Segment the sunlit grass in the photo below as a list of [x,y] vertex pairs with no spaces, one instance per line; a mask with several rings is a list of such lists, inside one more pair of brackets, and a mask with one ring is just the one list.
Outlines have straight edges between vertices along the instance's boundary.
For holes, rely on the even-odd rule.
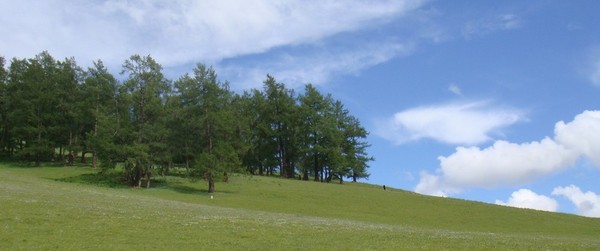
[[362,184],[327,184],[242,175],[233,176],[228,183],[217,183],[217,191],[212,198],[205,193],[206,185],[203,181],[193,183],[182,177],[155,177],[155,187],[151,189],[133,189],[113,184],[93,175],[97,171],[89,168],[65,167],[20,168],[0,166],[0,250],[121,250],[125,249],[194,250],[210,249],[241,250],[289,249],[300,250],[348,250],[449,249],[453,250],[494,249],[508,250],[521,249],[545,250],[550,249],[591,250],[600,248],[600,220],[569,215],[509,208],[467,201],[429,197],[398,190],[384,190],[377,186]]

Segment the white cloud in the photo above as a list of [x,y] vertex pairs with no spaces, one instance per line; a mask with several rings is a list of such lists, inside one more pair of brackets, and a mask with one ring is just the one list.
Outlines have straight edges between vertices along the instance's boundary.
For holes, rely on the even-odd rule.
[[600,196],[590,191],[583,193],[580,188],[574,185],[571,185],[567,187],[558,187],[553,190],[552,195],[559,196],[563,196],[567,198],[574,204],[577,209],[578,214],[590,217],[600,217]]
[[542,140],[519,144],[503,141],[496,141],[492,146],[482,149],[478,147],[457,147],[454,153],[446,157],[442,156],[438,157],[440,161],[440,168],[436,171],[436,175],[422,175],[420,183],[416,186],[415,191],[422,193],[430,194],[445,190],[445,195],[459,192],[463,189],[470,187],[490,187],[523,184],[547,175],[558,172],[574,165],[580,156],[585,156],[589,158],[600,167],[600,162],[598,158],[600,154],[600,141],[598,133],[600,129],[600,111],[584,111],[571,122],[567,123],[560,121],[555,125],[555,139],[547,138]]
[[420,176],[420,180],[419,184],[415,188],[415,192],[423,194],[442,197],[446,197],[452,194],[459,193],[461,190],[450,186],[443,181],[441,176],[437,175],[433,175],[426,172],[421,172]]
[[513,124],[524,119],[524,113],[520,110],[509,108],[494,108],[490,102],[480,101],[481,102],[461,103],[455,103],[433,106],[414,108],[397,113],[391,118],[379,123],[379,127],[376,133],[380,136],[399,144],[422,139],[427,138],[450,144],[462,144],[471,145],[483,143],[492,139],[490,135],[498,132],[503,128]]
[[12,34],[0,40],[0,48],[7,58],[18,57],[31,57],[45,49],[57,57],[73,56],[80,61],[89,62],[100,59],[118,66],[125,58],[134,53],[151,54],[166,67],[199,62],[217,62],[222,59],[262,52],[281,46],[314,43],[336,34],[355,31],[391,20],[423,5],[425,1],[417,0],[395,1],[365,1],[361,0],[347,1],[270,1],[262,0],[240,1],[226,0],[198,1],[190,0],[166,1],[139,0],[125,1],[115,0],[76,2],[55,0],[41,1],[24,0],[3,2],[0,9],[0,34]]
[[600,167],[600,111],[586,111],[574,117],[576,118],[572,122],[568,123],[561,121],[555,125],[555,130],[556,140],[567,147],[576,150],[594,162],[598,166]]
[[504,141],[497,141],[490,147],[483,149],[476,147],[460,147],[456,148],[456,152],[447,157],[439,157],[440,165],[444,179],[447,183],[459,186],[494,187],[500,185],[511,184],[521,184],[532,180],[538,177],[552,173],[563,169],[575,163],[578,156],[576,152],[570,150],[548,138],[538,142],[533,142],[521,144],[516,144]]
[[539,195],[532,191],[527,189],[521,189],[512,193],[510,198],[505,202],[498,200],[496,200],[495,204],[514,207],[522,208],[526,208],[547,211],[556,212],[559,206],[557,201],[549,197],[543,195]]

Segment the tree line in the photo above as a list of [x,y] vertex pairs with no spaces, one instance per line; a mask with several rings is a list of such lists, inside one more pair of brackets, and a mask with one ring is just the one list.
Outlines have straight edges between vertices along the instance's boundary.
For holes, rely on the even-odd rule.
[[339,100],[334,100],[330,94],[324,95],[310,84],[305,85],[302,93],[298,94],[268,74],[262,88],[236,93],[229,89],[229,83],[219,80],[214,69],[198,63],[191,74],[185,74],[174,81],[167,79],[163,74],[161,65],[150,56],[133,55],[123,63],[121,73],[123,80],[119,82],[98,59],[86,70],[78,66],[73,57],[58,61],[47,52],[43,52],[31,59],[12,59],[7,68],[5,59],[0,56],[0,154],[8,158],[30,161],[38,166],[45,161],[63,161],[71,165],[80,154],[83,163],[87,152],[92,155],[92,167],[107,171],[121,164],[125,183],[139,188],[144,180],[149,188],[152,174],[165,174],[175,165],[184,166],[190,178],[208,180],[208,192],[214,192],[214,182],[217,177],[225,179],[230,172],[244,172],[257,175],[278,175],[282,177],[327,182],[334,180],[368,178],[368,162],[374,159],[368,155],[367,132],[356,117],[352,116]]

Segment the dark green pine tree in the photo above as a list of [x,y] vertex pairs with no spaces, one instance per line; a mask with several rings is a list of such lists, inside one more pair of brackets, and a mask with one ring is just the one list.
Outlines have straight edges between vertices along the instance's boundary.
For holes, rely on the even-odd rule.
[[22,158],[35,162],[35,166],[40,166],[42,160],[47,160],[54,157],[54,148],[57,144],[54,137],[58,127],[56,120],[60,115],[59,110],[55,108],[59,105],[56,90],[56,82],[59,63],[46,52],[42,52],[33,59],[25,60],[13,59],[9,71],[9,79],[7,87],[8,118],[12,129],[13,138],[16,142],[16,153]]
[[[82,84],[80,90],[81,97],[79,100],[79,118],[84,134],[82,135],[85,148],[89,150],[92,154],[92,167],[97,168],[98,151],[107,147],[106,146],[111,144],[113,140],[110,133],[98,133],[103,129],[101,125],[107,125],[116,123],[117,109],[117,82],[113,75],[108,72],[102,61],[99,60],[93,63],[94,66],[88,69],[85,80]],[[112,163],[108,159],[106,164]]]
[[7,98],[6,88],[7,82],[8,74],[5,68],[5,61],[4,57],[0,56],[0,156],[5,154],[10,155],[11,151],[9,128],[10,128],[8,119]]
[[254,89],[250,92],[245,92],[240,103],[243,111],[245,120],[249,126],[246,141],[248,146],[242,158],[244,165],[251,174],[264,175],[267,171],[268,167],[276,166],[278,164],[277,159],[273,156],[277,148],[276,142],[270,139],[271,129],[267,116],[267,102],[265,94],[258,90]]
[[55,144],[55,147],[59,148],[60,157],[61,161],[67,152],[67,164],[72,165],[76,154],[83,151],[83,142],[79,139],[83,131],[81,116],[78,116],[79,110],[78,105],[81,103],[79,99],[83,96],[79,93],[81,84],[83,77],[83,71],[77,65],[74,59],[72,58],[63,61],[57,61],[56,76],[52,79],[54,88],[54,97],[55,101],[54,111],[56,115],[53,119],[52,124],[52,129],[50,137]]
[[321,93],[313,86],[309,84],[305,86],[304,94],[299,97],[301,109],[301,113],[304,120],[302,125],[303,145],[303,150],[304,154],[302,164],[303,179],[308,180],[309,173],[312,173],[315,181],[324,181],[324,168],[326,163],[327,157],[325,153],[327,145],[325,145],[327,129],[327,123],[325,115],[328,111],[329,107],[327,102]]
[[347,162],[347,154],[346,150],[347,142],[345,136],[347,127],[344,122],[348,112],[343,106],[340,101],[334,101],[329,95],[326,101],[330,109],[328,111],[325,115],[326,127],[325,131],[327,140],[324,142],[327,144],[325,148],[326,166],[327,167],[325,176],[327,182],[331,182],[333,178],[338,178],[341,185],[343,181],[343,177],[350,172],[350,168]]
[[369,176],[366,170],[372,158],[366,154],[366,149],[369,145],[363,141],[367,135],[366,130],[361,127],[357,119],[349,114],[340,101],[335,101],[330,95],[324,96],[313,86],[309,84],[305,86],[305,93],[299,97],[302,117],[303,159],[300,167],[303,173],[303,179],[307,180],[310,173],[314,175],[314,181],[329,182],[335,177],[342,183],[344,177],[352,177],[354,181],[359,178],[365,178]]
[[186,75],[179,79],[175,84],[180,113],[179,122],[181,123],[179,127],[182,131],[178,133],[179,142],[183,146],[182,154],[190,170],[191,178],[196,179],[202,177],[208,181],[208,193],[215,192],[215,177],[222,175],[225,180],[229,172],[238,171],[241,166],[238,152],[235,148],[238,134],[237,132],[235,112],[233,105],[233,95],[227,84],[218,81],[216,73],[212,68],[208,68],[204,65],[198,64],[194,71],[194,77]]
[[147,180],[146,186],[150,188],[150,180],[153,169],[164,163],[162,157],[167,148],[168,133],[166,129],[166,104],[169,91],[169,84],[163,75],[161,65],[149,56],[142,57],[138,55],[132,55],[123,65],[122,75],[127,73],[128,77],[121,88],[121,95],[123,95],[123,101],[127,103],[128,121],[122,121],[129,124],[126,128],[127,140],[121,148],[126,159],[124,165],[125,176],[130,185],[140,187],[142,182],[142,176]]
[[[264,117],[261,121],[265,124],[267,131],[266,138],[272,140],[268,145],[275,148],[275,152],[268,158],[267,163],[278,163],[278,167],[280,172],[280,176],[290,178],[295,177],[295,168],[294,166],[297,161],[300,151],[298,150],[296,121],[295,116],[298,116],[298,108],[293,90],[286,88],[284,84],[276,81],[274,77],[267,75],[267,79],[264,82],[264,93],[266,100],[265,106],[263,107],[261,113]],[[268,174],[273,176],[273,165],[268,165]]]
[[337,177],[342,184],[344,176],[352,179],[355,183],[358,178],[368,178],[369,175],[367,171],[369,161],[374,161],[373,157],[369,156],[366,150],[370,145],[366,141],[368,133],[360,124],[359,120],[350,114],[340,101],[335,101],[333,105],[333,115],[335,119],[337,127],[337,137],[334,149],[338,150],[332,154],[335,161],[331,163],[331,173]]
[[367,141],[368,131],[360,125],[360,121],[353,116],[348,114],[344,119],[344,124],[345,128],[344,133],[344,151],[347,164],[350,172],[346,174],[347,177],[352,179],[353,182],[357,182],[358,178],[368,178],[369,176],[368,170],[370,161],[374,161],[375,159],[367,153],[367,148],[371,146]]

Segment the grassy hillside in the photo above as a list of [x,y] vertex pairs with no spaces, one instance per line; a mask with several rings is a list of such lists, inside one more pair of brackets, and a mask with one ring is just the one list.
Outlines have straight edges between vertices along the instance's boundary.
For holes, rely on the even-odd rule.
[[242,175],[231,177],[229,183],[217,183],[217,191],[212,198],[202,191],[207,185],[202,182],[192,183],[180,177],[157,177],[156,187],[151,189],[133,189],[122,187],[110,187],[111,183],[102,182],[90,168],[66,168],[60,167],[20,168],[0,164],[0,250],[79,250],[83,249],[106,250],[138,249],[179,250],[219,249],[238,250],[292,249],[297,250],[370,250],[427,249],[474,250],[556,249],[595,250],[600,249],[600,220],[570,215],[519,209],[459,200],[430,197],[397,190],[384,190],[377,186],[362,184],[327,184]]

